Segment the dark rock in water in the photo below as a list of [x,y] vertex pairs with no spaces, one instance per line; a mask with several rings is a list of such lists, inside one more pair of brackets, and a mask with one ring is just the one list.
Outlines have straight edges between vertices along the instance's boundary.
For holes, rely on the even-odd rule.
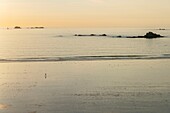
[[19,26],[15,26],[14,29],[21,29],[21,27]]
[[147,32],[149,33],[145,33],[147,34],[143,36],[129,36],[125,38],[145,38],[149,39],[156,38],[165,37],[160,35],[161,34],[158,34],[151,32]]
[[120,38],[123,36],[120,35],[116,37]]
[[96,34],[91,34],[88,36],[96,36]]
[[158,34],[151,32],[147,32],[149,33],[145,33],[147,34],[143,36],[146,38],[150,38],[148,39],[155,38],[164,37],[159,34]]
[[157,29],[160,30],[165,30],[167,29],[161,28]]
[[128,36],[125,38],[138,38],[138,36]]
[[108,36],[105,34],[99,34],[101,35],[95,34],[86,35],[80,34],[76,34],[73,36]]
[[35,29],[44,29],[44,27],[35,27]]
[[76,34],[73,36],[86,36],[88,35]]
[[127,36],[129,37],[125,37],[128,38],[146,38],[143,36]]
[[44,27],[30,27],[30,29],[44,29]]
[[75,36],[85,36],[87,35],[75,34]]
[[137,38],[144,38],[144,36],[137,36]]
[[105,34],[101,34],[103,35],[98,35],[101,36],[108,36]]
[[[149,39],[156,38],[165,37],[160,35],[161,34],[152,33],[154,32],[147,32],[149,33],[145,33],[147,34],[143,36],[128,36],[125,38],[145,38]],[[87,36],[92,36],[90,37],[95,36],[100,36],[98,37],[102,36],[100,37],[104,36],[108,36],[105,34],[84,34],[86,35],[82,34],[75,34],[74,36],[82,37]],[[115,37],[120,38],[123,36],[120,35]],[[112,37],[114,37],[113,35]]]

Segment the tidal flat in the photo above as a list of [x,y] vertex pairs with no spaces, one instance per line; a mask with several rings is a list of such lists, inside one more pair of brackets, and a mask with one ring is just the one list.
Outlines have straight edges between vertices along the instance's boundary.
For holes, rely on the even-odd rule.
[[143,60],[122,60],[78,61],[50,62],[22,62],[4,63],[0,63],[0,113],[69,113],[170,113],[170,59],[159,59],[147,60],[141,59]]

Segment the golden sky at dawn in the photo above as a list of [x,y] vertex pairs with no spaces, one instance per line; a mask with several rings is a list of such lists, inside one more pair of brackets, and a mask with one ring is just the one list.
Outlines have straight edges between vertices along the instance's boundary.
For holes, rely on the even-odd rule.
[[21,26],[37,26],[58,27],[170,27],[170,10],[169,3],[170,5],[170,0],[0,0],[0,27],[20,25]]

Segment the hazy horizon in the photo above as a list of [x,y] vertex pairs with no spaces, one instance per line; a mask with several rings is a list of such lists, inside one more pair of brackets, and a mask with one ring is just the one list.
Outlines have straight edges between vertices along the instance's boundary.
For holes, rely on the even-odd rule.
[[146,27],[144,28],[151,27],[155,28],[164,27],[170,27],[170,13],[169,0],[159,0],[155,1],[139,0],[119,0],[121,1],[115,0],[73,0],[69,1],[63,0],[24,0],[0,0],[0,27],[12,27],[17,25],[25,27],[34,26],[57,27]]

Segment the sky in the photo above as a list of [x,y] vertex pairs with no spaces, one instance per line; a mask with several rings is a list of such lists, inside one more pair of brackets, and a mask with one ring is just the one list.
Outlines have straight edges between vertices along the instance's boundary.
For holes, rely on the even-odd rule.
[[24,26],[34,26],[57,27],[161,27],[165,28],[166,27],[170,27],[170,10],[169,3],[170,5],[170,0],[0,0],[0,26],[6,27],[17,26],[15,25]]

